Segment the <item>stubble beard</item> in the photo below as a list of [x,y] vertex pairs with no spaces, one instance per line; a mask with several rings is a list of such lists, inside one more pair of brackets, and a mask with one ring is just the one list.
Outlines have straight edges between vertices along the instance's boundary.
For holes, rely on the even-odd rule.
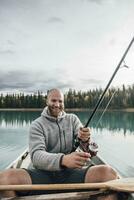
[[52,116],[57,118],[62,112],[64,109],[64,107],[55,108],[54,106],[48,106],[49,111],[51,115]]

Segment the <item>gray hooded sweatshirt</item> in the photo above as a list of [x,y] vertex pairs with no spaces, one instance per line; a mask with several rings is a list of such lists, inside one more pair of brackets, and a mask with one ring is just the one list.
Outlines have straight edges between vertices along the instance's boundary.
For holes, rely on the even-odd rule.
[[79,128],[83,126],[82,125],[80,121],[76,115],[74,114],[68,114],[63,111],[61,115],[57,118],[50,116],[48,111],[48,107],[46,107],[41,114],[41,116],[34,121],[31,125],[30,129],[29,148],[32,163],[35,168],[51,171],[58,171],[62,169],[60,164],[62,156],[69,153],[72,151],[72,150],[74,142],[74,138],[76,138]]

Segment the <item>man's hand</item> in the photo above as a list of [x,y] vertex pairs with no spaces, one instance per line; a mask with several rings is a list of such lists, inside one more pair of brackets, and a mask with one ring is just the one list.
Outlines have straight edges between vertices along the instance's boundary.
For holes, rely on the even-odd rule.
[[91,133],[89,128],[88,127],[86,128],[80,128],[78,134],[78,138],[81,139],[82,142],[85,142],[91,139],[90,138]]
[[69,168],[79,168],[81,169],[85,164],[86,166],[86,162],[90,159],[91,156],[90,153],[82,152],[74,152],[70,154],[68,154],[63,156],[62,160],[61,165],[66,167]]

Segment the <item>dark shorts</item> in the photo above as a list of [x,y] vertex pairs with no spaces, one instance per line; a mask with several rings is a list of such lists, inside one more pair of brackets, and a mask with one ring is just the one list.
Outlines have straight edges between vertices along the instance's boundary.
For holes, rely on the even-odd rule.
[[[54,184],[71,183],[84,183],[85,176],[87,171],[89,167],[88,167],[84,169],[66,169],[59,171],[51,171],[53,172],[43,170],[35,169],[25,169],[29,174],[31,178],[32,182],[32,184]],[[17,195],[21,196],[28,195],[46,194],[50,193],[54,193],[57,191],[31,191],[29,192],[17,192]],[[64,192],[66,191],[61,191]]]

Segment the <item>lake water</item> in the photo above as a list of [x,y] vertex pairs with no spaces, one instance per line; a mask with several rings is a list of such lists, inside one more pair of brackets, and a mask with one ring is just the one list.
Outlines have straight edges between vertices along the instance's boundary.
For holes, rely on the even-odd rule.
[[[90,124],[91,129],[92,133],[92,139],[98,143],[99,147],[99,155],[111,165],[117,169],[123,176],[129,177],[134,176],[134,117],[134,112],[109,112],[107,111],[99,123],[98,122],[102,112],[97,112],[97,113]],[[27,148],[28,144],[28,134],[30,123],[40,115],[39,111],[28,112],[30,111],[0,111],[0,169],[4,169],[13,161]],[[90,114],[91,113],[83,111],[84,112],[73,112],[77,114],[83,123],[85,125]]]

